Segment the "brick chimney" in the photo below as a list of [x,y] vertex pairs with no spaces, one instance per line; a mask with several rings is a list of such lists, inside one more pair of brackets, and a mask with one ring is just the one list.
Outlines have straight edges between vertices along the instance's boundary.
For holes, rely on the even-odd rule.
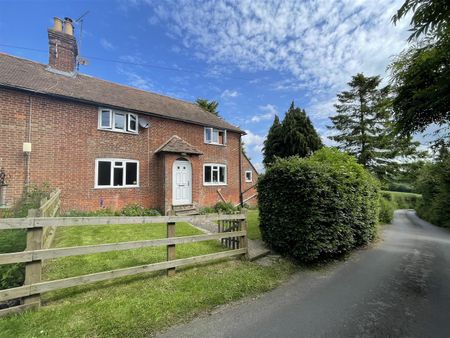
[[63,22],[60,18],[54,17],[54,27],[48,29],[49,47],[49,68],[53,70],[70,73],[75,71],[76,64],[76,60],[78,53],[77,43],[73,34],[74,30],[73,23],[70,18],[65,18]]

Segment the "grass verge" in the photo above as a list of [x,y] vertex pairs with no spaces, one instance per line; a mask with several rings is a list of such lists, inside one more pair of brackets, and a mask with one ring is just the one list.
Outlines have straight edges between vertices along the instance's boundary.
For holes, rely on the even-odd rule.
[[[283,261],[266,268],[255,263],[236,260],[225,260],[217,263],[180,269],[175,277],[168,278],[162,273],[150,273],[61,290],[44,294],[43,299],[45,306],[38,311],[30,311],[17,315],[0,319],[0,337],[142,337],[187,320],[203,312],[222,304],[248,296],[253,296],[274,288],[296,270],[292,264]],[[46,262],[44,269],[44,279],[53,279],[164,260],[166,248],[162,247],[61,258]],[[58,247],[157,238],[165,238],[165,225],[138,225],[93,226],[61,228],[57,233],[54,246]],[[216,241],[203,242],[177,246],[177,258],[187,257],[224,250]],[[178,223],[177,228],[177,236],[192,235],[202,233],[186,223]]]
[[261,234],[259,226],[259,210],[257,209],[251,209],[253,210],[248,210],[247,215],[248,231],[248,235],[249,239],[254,239],[252,240],[261,239]]

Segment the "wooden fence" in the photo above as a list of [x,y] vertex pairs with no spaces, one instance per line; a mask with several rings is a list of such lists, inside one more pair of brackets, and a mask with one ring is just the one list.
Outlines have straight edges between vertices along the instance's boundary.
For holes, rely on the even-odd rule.
[[[175,274],[175,268],[194,264],[209,262],[229,257],[248,257],[246,216],[242,214],[224,215],[181,216],[131,217],[62,217],[18,218],[0,219],[0,230],[11,229],[27,229],[27,246],[25,251],[12,253],[0,254],[0,264],[25,263],[25,281],[23,286],[4,290],[0,290],[0,301],[22,298],[22,304],[11,308],[0,310],[0,316],[12,313],[16,313],[29,308],[39,307],[41,303],[40,293],[101,281],[148,272],[166,270],[169,277]],[[90,274],[57,280],[47,281],[41,281],[42,267],[42,261],[48,259],[105,252],[126,250],[160,246],[167,246],[167,261]],[[81,226],[92,225],[138,224],[167,223],[167,238],[160,239],[71,247],[43,249],[43,228],[48,227]],[[231,250],[181,259],[176,259],[176,245],[190,243],[213,240],[222,240],[229,238],[240,239]],[[198,222],[217,221],[219,225],[228,222],[238,225],[231,230],[214,234],[175,237],[176,222]]]

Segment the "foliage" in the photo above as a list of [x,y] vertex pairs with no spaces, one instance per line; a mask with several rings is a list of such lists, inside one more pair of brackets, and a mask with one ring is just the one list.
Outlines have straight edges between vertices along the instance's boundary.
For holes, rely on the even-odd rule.
[[273,124],[269,131],[267,138],[264,143],[264,159],[263,161],[266,166],[272,164],[276,157],[285,158],[292,156],[297,156],[304,157],[309,156],[315,151],[319,149],[323,146],[321,139],[315,130],[310,119],[306,114],[305,110],[295,107],[294,102],[292,102],[290,107],[286,114],[282,124],[276,115]]
[[[448,108],[450,104],[450,63],[450,5],[449,1],[427,0],[406,0],[393,19],[395,23],[408,14],[412,12],[410,41],[419,37],[423,39],[399,55],[391,65],[392,80],[397,94],[394,100],[394,111],[398,130],[404,134],[424,131],[427,126],[434,123],[446,128],[450,122],[450,112]],[[440,138],[445,138],[450,136],[445,134]]]
[[239,207],[235,207],[231,202],[224,202],[222,201],[215,204],[214,209],[217,213],[221,213],[230,214],[235,213],[241,209]]
[[121,215],[126,216],[161,216],[160,212],[154,209],[145,208],[140,205],[136,203],[132,203],[125,206],[121,211]]
[[275,161],[275,157],[281,155],[283,150],[282,150],[284,142],[283,141],[283,133],[282,126],[280,122],[279,117],[275,115],[273,123],[268,132],[266,140],[264,141],[263,156],[264,154],[263,162],[266,167]]
[[445,0],[406,0],[404,3],[394,16],[393,21],[395,24],[412,10],[413,14],[411,19],[412,33],[409,38],[409,41],[416,39],[423,35],[428,36],[435,36],[440,37],[446,35],[450,29],[450,3]]
[[[15,229],[11,230],[0,230],[0,253],[4,253],[17,252],[24,251],[26,246],[26,229]],[[5,289],[20,286],[23,284],[24,278],[24,272],[25,268],[23,263],[14,264],[0,265],[0,289]]]
[[450,227],[450,155],[446,154],[435,163],[430,163],[424,166],[420,174],[416,185],[418,190],[422,195],[422,202],[418,208],[418,215],[428,221],[436,225],[447,227]]
[[204,110],[213,114],[217,116],[219,116],[219,112],[217,110],[219,103],[216,101],[210,100],[212,101],[210,101],[206,99],[198,98],[196,101],[197,105],[204,109]]
[[216,213],[216,211],[214,207],[210,207],[206,206],[208,207],[203,207],[199,209],[199,213],[203,215],[208,214]]
[[394,125],[391,116],[392,104],[389,87],[379,88],[382,79],[378,76],[367,77],[360,73],[352,77],[352,81],[348,83],[350,90],[341,92],[338,96],[339,103],[335,105],[338,114],[331,117],[333,125],[328,127],[339,132],[329,138],[339,143],[339,149],[343,150],[356,157],[358,162],[375,174],[379,179],[389,179],[400,166],[395,157],[416,155],[417,142],[413,142],[410,137],[398,138],[394,131]]
[[30,185],[27,192],[25,192],[23,197],[19,201],[13,208],[13,216],[21,218],[28,216],[28,209],[39,209],[41,202],[44,198],[50,198],[50,193],[54,190],[48,183],[44,183],[40,185]]
[[381,195],[384,200],[390,201],[395,209],[417,209],[420,204],[422,200],[422,196],[420,194],[400,192],[390,191],[382,191]]
[[62,215],[65,217],[89,217],[112,216],[159,216],[162,214],[157,210],[153,209],[145,208],[137,203],[130,203],[120,210],[118,211],[114,211],[109,208],[104,208],[93,211],[69,210]]
[[378,211],[378,184],[375,178],[360,165],[351,156],[329,148],[323,148],[307,159],[296,157],[277,160],[261,177],[258,184],[260,215],[260,227],[263,240],[271,247],[277,251],[304,262],[311,262],[330,258],[345,253],[358,246],[368,243],[375,237]]
[[384,198],[380,198],[380,203],[379,222],[382,224],[390,223],[392,220],[394,215],[394,211],[395,209],[392,201],[388,200]]

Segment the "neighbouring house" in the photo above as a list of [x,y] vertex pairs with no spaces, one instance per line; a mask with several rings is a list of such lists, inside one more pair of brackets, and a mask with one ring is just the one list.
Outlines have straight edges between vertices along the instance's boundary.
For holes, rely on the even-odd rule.
[[249,204],[255,203],[256,198],[247,199],[256,193],[254,188],[258,174],[241,149],[242,130],[192,103],[83,75],[76,71],[78,51],[71,20],[55,18],[55,27],[48,29],[49,47],[49,64],[47,65],[0,53],[0,166],[11,174],[6,198],[10,205],[20,198],[27,185],[47,183],[61,189],[62,209],[96,210],[102,207],[118,209],[129,203],[137,203],[149,208],[157,208],[168,214],[178,206],[197,207],[213,205],[222,200],[238,204],[245,200]]

